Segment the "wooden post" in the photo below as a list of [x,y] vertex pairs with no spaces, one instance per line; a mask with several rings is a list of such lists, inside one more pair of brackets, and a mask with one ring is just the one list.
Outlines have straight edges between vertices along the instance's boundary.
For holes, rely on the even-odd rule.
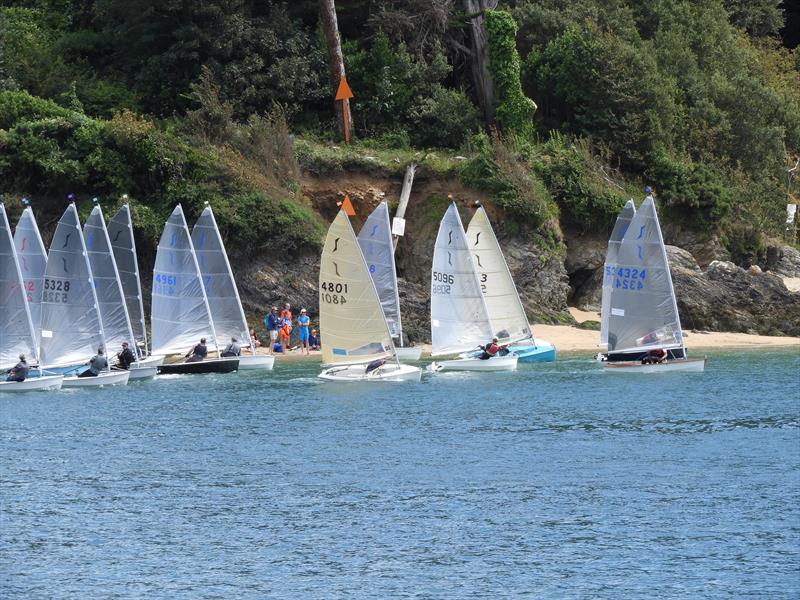
[[[406,208],[409,201],[412,186],[417,164],[412,163],[407,166],[401,191],[398,207],[394,218],[404,219]],[[400,235],[393,235],[393,250],[396,251],[396,250]]]
[[[345,77],[345,70],[334,0],[320,0],[321,17],[328,53],[328,61],[331,90],[336,93],[343,77]],[[337,116],[337,128],[341,129],[340,134],[349,140],[349,130],[352,124],[350,112],[349,101],[341,101],[334,99],[334,106]]]

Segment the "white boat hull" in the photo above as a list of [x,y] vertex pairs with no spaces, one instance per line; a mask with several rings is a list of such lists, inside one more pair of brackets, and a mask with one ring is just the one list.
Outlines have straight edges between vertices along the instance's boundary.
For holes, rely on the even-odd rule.
[[125,385],[129,382],[130,371],[111,371],[109,372],[103,372],[94,377],[65,377],[63,381],[63,388],[92,387],[98,387],[116,385]]
[[136,363],[129,368],[129,381],[153,379],[158,374],[158,370],[157,366],[136,366]]
[[165,355],[152,355],[154,356],[149,356],[133,363],[131,366],[142,367],[156,367],[162,365],[165,359]]
[[481,372],[488,371],[509,371],[517,369],[518,357],[512,353],[505,356],[495,356],[484,360],[472,357],[468,357],[450,360],[438,361],[431,364],[430,369],[434,371],[477,371]]
[[260,355],[242,354],[239,358],[239,370],[263,370],[272,371],[274,364],[274,356]]
[[395,347],[395,354],[399,360],[405,360],[416,361],[420,360],[422,352],[422,346],[411,346],[409,347]]
[[366,365],[335,366],[324,370],[318,377],[324,381],[333,382],[395,382],[414,381],[419,382],[421,378],[421,369],[408,365],[393,363],[388,363],[366,374]]
[[8,382],[4,381],[0,382],[0,393],[6,393],[49,390],[56,390],[61,389],[64,378],[63,375],[48,375],[50,376],[31,377],[22,382]]
[[603,363],[605,371],[609,372],[626,373],[642,373],[689,372],[703,372],[706,365],[706,358],[697,358],[695,359],[676,359],[661,363],[653,364],[646,364],[629,362]]

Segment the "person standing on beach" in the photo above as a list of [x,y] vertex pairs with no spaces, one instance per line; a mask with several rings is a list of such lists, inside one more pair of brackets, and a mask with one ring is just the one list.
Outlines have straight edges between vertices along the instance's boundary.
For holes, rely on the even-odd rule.
[[293,316],[290,303],[286,303],[284,308],[280,314],[280,330],[279,335],[281,342],[283,353],[286,353],[286,350],[290,348],[290,339],[293,326]]
[[304,307],[300,312],[297,322],[298,326],[298,337],[301,348],[301,354],[304,350],[305,355],[309,355],[309,332],[310,318],[306,315],[307,311]]
[[264,320],[269,337],[269,354],[274,355],[274,349],[278,336],[278,331],[280,328],[280,318],[277,307],[273,306],[270,313],[266,316]]

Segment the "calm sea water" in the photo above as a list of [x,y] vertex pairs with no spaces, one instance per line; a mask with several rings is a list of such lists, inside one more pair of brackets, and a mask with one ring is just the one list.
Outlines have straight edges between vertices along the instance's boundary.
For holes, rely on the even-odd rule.
[[421,385],[343,386],[316,383],[318,364],[279,363],[271,376],[251,375],[177,377],[91,393],[79,391],[0,398],[0,595],[4,598],[289,598],[708,597],[798,598],[800,587],[800,355],[799,351],[712,354],[705,375],[622,376],[603,373],[585,357],[567,357],[555,364],[523,367],[515,374],[426,374]]

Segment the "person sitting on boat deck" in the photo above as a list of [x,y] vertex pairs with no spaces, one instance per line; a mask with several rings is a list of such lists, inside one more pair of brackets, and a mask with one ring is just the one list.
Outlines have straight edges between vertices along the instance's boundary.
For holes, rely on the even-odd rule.
[[664,362],[668,354],[661,348],[648,351],[647,355],[642,360],[642,364],[659,364]]
[[260,347],[261,343],[254,329],[251,328],[249,332],[250,339],[254,349]]
[[231,343],[222,351],[221,357],[236,357],[240,356],[241,352],[241,348],[236,337],[235,336],[231,338]]
[[304,308],[300,310],[300,315],[297,320],[298,326],[298,337],[301,348],[301,353],[304,351],[307,356],[309,353],[309,331],[310,319],[307,315],[307,310]]
[[104,354],[103,347],[98,348],[97,354],[88,362],[89,368],[77,376],[79,377],[96,377],[104,370],[108,369],[108,362]]
[[265,317],[264,322],[270,339],[269,348],[269,354],[274,354],[274,347],[278,338],[278,331],[281,325],[277,307],[273,306],[269,314]]
[[379,359],[369,363],[366,367],[365,374],[369,374],[386,364],[386,359]]
[[493,357],[498,354],[500,350],[500,346],[498,344],[498,338],[494,337],[491,343],[481,347],[483,352],[477,357],[482,360],[486,360]]
[[184,362],[199,362],[205,359],[208,353],[206,345],[206,338],[201,338],[200,342],[189,352],[184,356],[188,359]]
[[21,353],[18,357],[19,361],[16,365],[7,371],[7,375],[6,382],[23,382],[27,378],[29,367],[25,355]]
[[320,348],[319,337],[318,339],[317,333],[315,329],[311,329],[311,331],[308,340],[308,344],[309,350],[319,350]]
[[133,351],[129,347],[128,342],[122,342],[122,350],[117,355],[118,363],[116,366],[120,369],[129,370],[132,363],[136,361],[136,357]]

